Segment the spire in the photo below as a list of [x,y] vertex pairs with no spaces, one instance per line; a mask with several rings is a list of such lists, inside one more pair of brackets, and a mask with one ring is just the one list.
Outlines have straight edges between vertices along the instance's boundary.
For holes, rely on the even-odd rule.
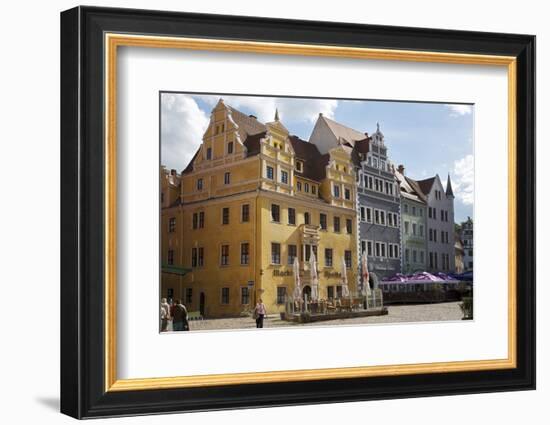
[[279,121],[279,117],[278,108],[276,108],[275,115],[274,121],[275,119],[275,121]]
[[448,173],[448,178],[447,182],[446,193],[447,197],[453,197],[454,199],[454,194],[452,188],[450,176],[450,173]]
[[380,126],[378,121],[377,124],[377,132],[380,132]]

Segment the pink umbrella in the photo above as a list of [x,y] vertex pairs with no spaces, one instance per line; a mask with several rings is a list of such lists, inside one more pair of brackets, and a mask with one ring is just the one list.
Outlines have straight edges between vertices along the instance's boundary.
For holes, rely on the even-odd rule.
[[347,273],[347,269],[345,259],[346,258],[342,257],[342,296],[345,297],[349,297],[350,294],[348,286]]
[[297,299],[301,298],[301,290],[302,292],[301,286],[300,273],[299,262],[297,257],[295,257],[294,260],[293,266],[295,279],[294,298]]
[[363,281],[362,292],[364,294],[370,294],[371,290],[369,282],[369,276],[366,252],[363,252],[361,260]]

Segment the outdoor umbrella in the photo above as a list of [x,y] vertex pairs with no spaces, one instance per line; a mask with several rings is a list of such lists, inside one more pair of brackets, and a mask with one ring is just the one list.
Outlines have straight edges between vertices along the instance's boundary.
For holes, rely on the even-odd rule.
[[301,298],[301,290],[302,292],[301,285],[300,274],[299,261],[297,257],[294,258],[293,268],[295,279],[294,298],[297,299]]
[[311,295],[312,300],[316,301],[317,299],[318,301],[318,278],[317,273],[316,258],[313,252],[312,251],[310,258],[310,268],[311,286],[312,290]]
[[345,297],[349,297],[350,294],[348,286],[347,273],[347,269],[345,259],[346,258],[342,257],[342,296]]
[[362,293],[363,295],[367,294],[370,295],[371,291],[370,285],[369,282],[369,276],[366,252],[363,252],[361,261],[362,267],[363,284],[362,285]]

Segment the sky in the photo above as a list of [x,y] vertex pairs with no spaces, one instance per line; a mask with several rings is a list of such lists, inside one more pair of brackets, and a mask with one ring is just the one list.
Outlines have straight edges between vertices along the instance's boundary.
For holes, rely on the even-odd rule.
[[307,140],[320,113],[351,128],[371,134],[375,131],[378,122],[388,150],[388,156],[395,165],[404,164],[406,176],[420,180],[439,174],[444,186],[450,173],[455,199],[455,222],[460,223],[473,214],[474,169],[473,152],[473,139],[474,105],[366,100],[348,100],[225,95],[195,95],[179,93],[161,93],[161,163],[170,169],[174,168],[179,172],[185,168],[202,141],[202,137],[208,125],[211,111],[221,96],[225,103],[247,114],[253,114],[262,122],[273,121],[276,108],[280,119],[290,133]]

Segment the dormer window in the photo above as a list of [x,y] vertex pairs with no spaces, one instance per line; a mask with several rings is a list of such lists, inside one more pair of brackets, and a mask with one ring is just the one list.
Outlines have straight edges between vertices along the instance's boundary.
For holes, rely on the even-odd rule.
[[296,171],[301,173],[302,171],[303,173],[303,162],[298,160],[296,162]]

